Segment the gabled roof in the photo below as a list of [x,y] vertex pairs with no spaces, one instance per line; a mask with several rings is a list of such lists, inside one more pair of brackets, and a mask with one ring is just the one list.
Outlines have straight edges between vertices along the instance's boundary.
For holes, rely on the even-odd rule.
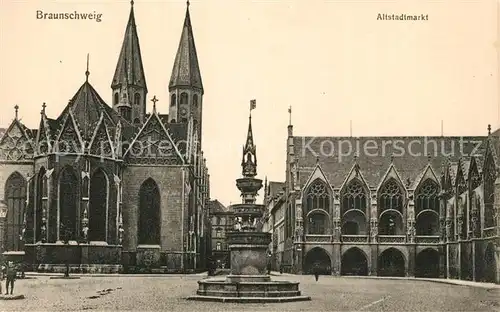
[[24,160],[28,160],[32,159],[34,150],[33,137],[31,130],[26,127],[17,117],[17,114],[16,117],[5,131],[0,138],[0,160],[9,160],[13,161]]
[[217,200],[216,199],[214,200],[210,200],[208,204],[210,214],[218,213],[222,213],[229,212],[229,211],[230,210]]
[[123,83],[128,85],[132,85],[142,87],[147,91],[147,87],[140,48],[139,40],[135,20],[133,4],[132,4],[121,50],[111,85],[112,89],[119,86]]
[[117,112],[107,105],[90,83],[85,81],[70,101],[56,121],[57,125],[61,125],[70,108],[82,136],[85,141],[90,141],[101,115],[101,111],[103,111],[105,120],[109,122],[110,129],[113,133],[110,135],[114,135],[114,128],[119,121],[121,122],[124,129],[124,135],[130,135],[128,128],[134,127],[129,122],[120,116]]
[[[376,188],[380,183],[392,162],[401,179],[405,185],[413,183],[429,162],[434,172],[440,172],[443,165],[448,159],[454,163],[464,156],[469,156],[472,152],[480,154],[484,151],[486,136],[470,137],[305,137],[295,136],[294,141],[294,153],[298,159],[299,169],[299,185],[304,186],[309,176],[316,167],[316,158],[332,187],[337,188],[341,186],[352,167],[358,146],[357,160],[362,174],[370,188]],[[463,156],[461,152],[460,144],[462,144]],[[333,145],[333,153],[329,150]]]
[[169,85],[169,89],[177,87],[189,87],[197,89],[203,93],[203,87],[194,38],[190,17],[189,9],[189,5],[187,6],[183,28],[178,48],[173,67]]
[[271,199],[272,198],[280,194],[284,189],[286,184],[283,182],[269,181],[268,186],[268,195]]

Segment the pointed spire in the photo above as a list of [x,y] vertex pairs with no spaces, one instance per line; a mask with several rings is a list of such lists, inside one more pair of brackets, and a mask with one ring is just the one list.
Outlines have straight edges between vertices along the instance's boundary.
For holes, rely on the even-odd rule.
[[182,32],[172,71],[169,87],[170,92],[174,87],[185,87],[197,89],[203,93],[203,87],[194,38],[191,22],[189,9],[190,3],[187,1],[186,13]]
[[256,171],[257,164],[256,153],[256,146],[254,145],[252,128],[251,121],[251,116],[249,116],[249,123],[247,135],[246,142],[243,148],[243,157],[242,162],[243,172],[243,176],[248,177],[253,177],[257,174]]
[[18,117],[18,112],[19,106],[17,105],[14,106],[15,112],[15,118],[17,121]]
[[86,77],[86,82],[88,82],[88,78],[90,74],[89,69],[89,53],[87,53],[87,63],[85,75]]
[[135,20],[134,7],[134,1],[131,1],[131,5],[129,18],[126,29],[122,46],[113,79],[111,85],[112,89],[126,82],[129,84],[147,89],[139,41]]

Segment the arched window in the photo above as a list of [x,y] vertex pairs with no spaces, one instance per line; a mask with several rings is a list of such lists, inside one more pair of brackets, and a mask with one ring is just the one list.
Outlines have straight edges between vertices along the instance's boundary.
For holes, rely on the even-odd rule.
[[171,97],[171,106],[176,106],[176,94],[172,94]]
[[181,106],[183,104],[188,104],[188,94],[186,92],[182,92],[180,96],[180,102]]
[[35,206],[36,204],[35,217],[35,241],[42,241],[42,232],[41,232],[43,213],[43,199],[46,186],[45,183],[46,179],[45,178],[46,171],[43,166],[39,171],[36,181],[36,199]]
[[7,251],[19,251],[22,249],[20,237],[23,225],[26,200],[26,180],[18,172],[14,172],[7,180],[5,187],[5,194],[7,207],[6,226],[5,232],[6,234],[4,246]]
[[130,121],[131,115],[131,108],[126,106],[122,106],[120,107],[119,108],[119,112],[122,117],[127,120]]
[[314,209],[322,209],[329,212],[330,202],[330,198],[327,187],[326,183],[318,179],[312,183],[307,192],[306,199],[306,212],[310,211]]
[[59,227],[58,240],[76,240],[78,236],[77,226],[78,222],[78,213],[77,209],[78,207],[77,203],[78,199],[77,192],[79,186],[77,176],[72,168],[66,167],[61,171],[59,178]]
[[136,105],[140,105],[141,100],[141,96],[140,93],[135,93],[134,96],[134,104]]
[[439,213],[439,198],[438,200],[439,185],[434,181],[430,179],[426,179],[418,189],[416,193],[415,210],[416,214],[417,214],[424,210],[432,210]]
[[117,93],[114,94],[113,104],[116,105],[119,103],[119,94]]
[[379,213],[389,209],[393,209],[402,212],[403,210],[403,194],[400,186],[395,179],[392,178],[386,182],[381,189],[379,195]]
[[495,226],[494,213],[494,184],[496,179],[496,175],[494,162],[490,152],[485,162],[485,167],[483,171],[485,176],[484,177],[484,228],[489,228]]
[[88,210],[89,226],[89,230],[88,239],[91,241],[106,241],[107,236],[106,234],[107,216],[108,194],[108,180],[106,174],[100,169],[92,175],[90,182],[89,211]]
[[350,182],[345,189],[342,194],[341,200],[342,214],[343,214],[349,210],[354,209],[360,210],[364,212],[366,211],[367,201],[366,195],[363,186],[359,180],[355,179]]
[[199,95],[195,94],[193,96],[193,105],[195,108],[198,107],[198,96]]
[[160,216],[161,218],[160,209],[160,193],[157,184],[153,179],[149,178],[141,184],[139,198],[140,198],[139,209],[139,219],[138,234],[139,244],[152,245],[160,245]]

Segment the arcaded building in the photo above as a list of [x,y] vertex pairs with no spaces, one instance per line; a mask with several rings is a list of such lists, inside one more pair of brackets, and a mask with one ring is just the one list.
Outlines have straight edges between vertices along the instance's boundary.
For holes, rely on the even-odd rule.
[[[266,188],[268,210],[265,219],[272,224],[265,227],[273,232],[273,267],[283,266],[286,272],[309,273],[313,267],[320,267],[325,274],[344,275],[416,276],[441,277],[500,283],[500,131],[492,132],[489,126],[486,136],[472,137],[316,137],[293,136],[293,126],[288,126],[286,177],[283,193]],[[283,235],[280,227],[284,222]]]
[[[205,267],[207,248],[205,224],[207,220],[205,213],[209,198],[209,177],[201,146],[203,96],[204,92],[188,7],[185,14],[177,55],[172,56],[173,69],[170,77],[165,77],[165,84],[169,91],[169,99],[159,99],[149,94],[141,54],[139,41],[132,1],[127,25],[115,72],[110,74],[110,90],[106,96],[112,100],[109,106],[92,86],[90,72],[74,73],[82,77],[82,83],[59,116],[47,117],[43,103],[38,129],[30,129],[21,122],[16,105],[14,119],[0,138],[0,246],[4,256],[16,251],[25,253],[24,262],[35,270],[60,271],[68,261],[72,271],[111,272],[174,272],[198,270]],[[153,103],[152,111],[145,110],[150,98]],[[169,114],[159,114],[156,109],[161,106]]]

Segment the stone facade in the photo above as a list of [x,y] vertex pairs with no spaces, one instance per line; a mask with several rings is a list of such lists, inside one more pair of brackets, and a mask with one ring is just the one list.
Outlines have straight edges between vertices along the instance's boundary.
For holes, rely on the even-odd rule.
[[211,251],[211,256],[217,268],[223,268],[228,269],[230,266],[230,253],[229,246],[226,239],[226,233],[234,230],[234,216],[233,212],[230,208],[226,207],[216,200],[211,200],[209,203],[210,213],[211,243],[210,247]]
[[[498,131],[482,137],[322,137],[318,138],[294,136],[291,124],[289,128],[285,189],[284,193],[269,194],[272,199],[267,201],[268,213],[266,227],[275,231],[279,226],[278,214],[284,209],[285,228],[284,251],[278,254],[275,247],[275,269],[282,265],[285,271],[308,274],[313,266],[319,265],[325,274],[342,275],[374,275],[443,277],[500,283],[500,235],[499,170],[500,141]],[[278,242],[273,241],[273,246],[278,246]],[[278,239],[275,232],[272,239]]]
[[0,146],[0,253],[24,252],[24,261],[27,269],[46,271],[60,271],[69,263],[72,272],[182,272],[206,269],[208,222],[209,176],[201,146],[201,114],[203,90],[188,8],[186,14],[179,46],[168,87],[173,96],[162,105],[169,108],[169,115],[160,115],[156,109],[158,99],[153,96],[153,111],[146,113],[147,86],[139,46],[133,1],[122,47],[111,86],[112,106],[107,105],[89,82],[90,73],[87,68],[85,81],[57,118],[48,118],[43,104],[38,128],[28,128],[19,119],[17,105],[13,122],[1,135]]

